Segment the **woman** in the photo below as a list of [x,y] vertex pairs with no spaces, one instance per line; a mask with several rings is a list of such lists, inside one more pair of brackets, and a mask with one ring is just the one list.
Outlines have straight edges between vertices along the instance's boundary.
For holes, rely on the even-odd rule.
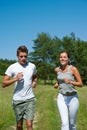
[[57,103],[61,119],[62,123],[61,130],[76,130],[76,118],[79,106],[79,102],[78,98],[77,91],[75,88],[75,86],[82,87],[83,84],[82,83],[81,77],[79,72],[77,68],[76,67],[69,64],[69,55],[67,51],[63,51],[61,52],[60,53],[59,58],[61,66],[56,68],[55,67],[55,71],[57,74],[57,78],[58,82],[56,84],[55,82],[54,88],[58,88],[59,86],[59,93],[57,99]]

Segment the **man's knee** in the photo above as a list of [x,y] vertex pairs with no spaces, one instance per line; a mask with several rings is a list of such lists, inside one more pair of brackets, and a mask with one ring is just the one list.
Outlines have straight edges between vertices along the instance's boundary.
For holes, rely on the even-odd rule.
[[23,127],[21,125],[17,125],[16,129],[19,130],[23,130]]
[[32,128],[32,121],[26,121],[26,127],[28,128]]
[[23,122],[18,122],[16,128],[17,126],[17,130],[23,130]]

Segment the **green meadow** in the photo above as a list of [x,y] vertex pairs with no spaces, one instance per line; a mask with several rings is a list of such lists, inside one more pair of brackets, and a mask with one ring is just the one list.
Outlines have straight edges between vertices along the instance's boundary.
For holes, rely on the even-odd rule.
[[[59,113],[57,108],[56,99],[58,93],[58,89],[54,89],[53,86],[54,85],[44,85],[41,83],[39,81],[36,88],[34,88],[34,92],[36,96],[37,99],[36,110],[34,121],[33,127],[34,125],[34,130],[60,130],[61,124]],[[1,83],[3,77],[0,76],[0,130],[13,130],[17,129],[14,127],[16,126],[15,122],[15,118],[12,106],[12,104],[13,85],[10,86],[6,88],[2,88]],[[80,106],[77,118],[77,129],[80,130],[87,130],[87,86],[85,86],[81,88],[77,88],[79,97],[80,105]],[[24,123],[24,130],[26,130],[26,127]]]

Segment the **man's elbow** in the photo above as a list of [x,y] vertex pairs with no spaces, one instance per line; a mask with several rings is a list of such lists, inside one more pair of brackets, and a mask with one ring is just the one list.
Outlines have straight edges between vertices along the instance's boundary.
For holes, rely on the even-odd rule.
[[8,85],[6,83],[2,82],[2,88],[4,88]]

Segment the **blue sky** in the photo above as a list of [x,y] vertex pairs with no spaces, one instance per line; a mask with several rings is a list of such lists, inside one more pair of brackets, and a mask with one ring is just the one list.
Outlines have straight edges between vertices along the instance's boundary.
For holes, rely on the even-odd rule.
[[25,45],[28,47],[29,51],[32,51],[33,41],[33,40],[37,38],[38,33],[43,33],[41,32],[49,33],[51,37],[58,36],[61,40],[65,35],[70,36],[70,33],[73,32],[75,33],[76,38],[79,38],[84,41],[87,41],[87,0],[0,0],[0,58],[7,59],[17,59],[16,56],[16,51],[19,45]]

